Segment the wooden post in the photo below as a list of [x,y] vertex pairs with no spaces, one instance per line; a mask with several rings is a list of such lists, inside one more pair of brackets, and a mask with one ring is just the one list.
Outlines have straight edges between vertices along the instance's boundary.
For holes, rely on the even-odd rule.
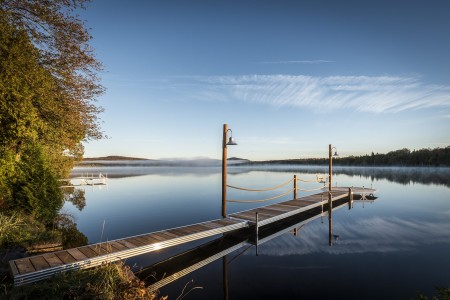
[[332,146],[333,145],[329,144],[329,191],[333,190],[332,189]]
[[222,257],[223,273],[223,284],[224,300],[228,300],[229,299],[228,294],[228,274],[227,267],[228,263],[227,261],[227,257],[226,255]]
[[332,195],[330,191],[328,194],[328,212],[329,230],[329,246],[333,245],[332,244]]
[[259,238],[259,220],[258,213],[256,210],[255,217],[255,229],[256,237],[255,235],[256,252],[256,256],[258,256],[258,252],[259,248],[258,250]]
[[353,192],[351,188],[349,188],[349,200],[348,204],[349,206],[349,210],[352,208],[353,204]]
[[296,199],[297,199],[297,175],[294,175],[294,190],[293,194],[294,194],[293,198]]
[[227,141],[227,137],[228,125],[224,123],[223,128],[223,143],[222,148],[223,152],[222,159],[222,217],[226,219],[226,204],[227,174],[227,144],[226,146]]

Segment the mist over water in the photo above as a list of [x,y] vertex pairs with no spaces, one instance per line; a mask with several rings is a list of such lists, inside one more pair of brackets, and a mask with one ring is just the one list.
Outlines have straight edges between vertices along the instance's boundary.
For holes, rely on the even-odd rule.
[[[227,255],[229,263],[227,268],[229,299],[257,299],[303,298],[310,299],[411,299],[420,291],[428,296],[435,293],[434,286],[450,286],[450,207],[450,168],[361,168],[333,167],[333,185],[376,187],[378,199],[372,202],[355,201],[353,209],[341,208],[333,212],[333,233],[339,236],[332,246],[328,246],[328,216],[319,217],[301,227],[297,236],[287,232],[262,244],[255,257],[255,248],[251,247],[236,258],[243,248]],[[99,167],[73,169],[73,177],[86,172],[108,174],[108,187],[85,187],[86,206],[80,211],[68,201],[62,210],[74,215],[79,229],[88,236],[90,243],[109,240],[220,218],[221,200],[221,167]],[[250,167],[234,166],[228,168],[228,184],[252,188],[267,188],[288,181],[294,174],[303,179],[315,179],[316,174],[328,174],[328,167],[290,166]],[[188,281],[194,280],[194,286],[202,286],[203,290],[195,290],[184,299],[223,299],[223,264],[218,260],[162,288],[160,292],[176,298]],[[204,240],[128,259],[128,264],[144,267],[206,242]],[[259,199],[276,195],[292,188],[288,185],[279,190],[263,193],[251,193],[233,190],[228,190],[228,199]],[[246,204],[228,203],[228,213],[288,200],[293,196],[288,195],[267,203]],[[310,189],[324,185],[317,183],[301,183],[299,188]],[[300,197],[309,193],[300,191]]]

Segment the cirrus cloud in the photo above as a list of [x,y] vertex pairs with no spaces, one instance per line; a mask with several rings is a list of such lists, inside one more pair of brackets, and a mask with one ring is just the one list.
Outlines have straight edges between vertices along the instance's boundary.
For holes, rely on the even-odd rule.
[[384,76],[338,76],[320,77],[300,75],[241,75],[239,76],[226,76],[196,77],[192,78],[196,83],[197,87],[202,86],[202,91],[192,96],[198,99],[206,96],[221,99],[225,98],[238,101],[277,106],[285,106],[323,110],[352,109],[363,112],[382,113],[395,113],[404,111],[431,108],[450,109],[450,86],[423,83],[418,77]]

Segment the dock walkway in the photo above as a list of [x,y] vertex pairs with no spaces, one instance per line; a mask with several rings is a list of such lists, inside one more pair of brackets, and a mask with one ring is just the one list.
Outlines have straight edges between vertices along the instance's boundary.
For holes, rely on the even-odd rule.
[[[116,261],[165,248],[240,229],[257,225],[259,227],[284,219],[304,211],[326,204],[328,200],[328,191],[300,198],[232,214],[226,218],[145,234],[80,247],[13,260],[9,262],[12,276],[16,286],[25,284],[49,278],[55,274],[71,270],[95,267],[103,263]],[[349,188],[332,192],[332,202],[349,196]],[[256,222],[256,213],[258,213],[258,222]],[[358,192],[360,188],[354,188]],[[365,193],[370,189],[364,189]]]

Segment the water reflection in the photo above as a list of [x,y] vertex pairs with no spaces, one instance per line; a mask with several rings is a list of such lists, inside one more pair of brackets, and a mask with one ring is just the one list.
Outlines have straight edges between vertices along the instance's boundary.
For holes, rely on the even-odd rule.
[[[138,272],[138,276],[149,284],[151,289],[158,289],[211,263],[223,257],[222,265],[224,277],[223,282],[224,299],[228,299],[228,276],[227,272],[228,264],[232,263],[245,253],[250,253],[249,249],[255,247],[255,255],[258,256],[258,250],[260,246],[272,240],[287,234],[297,237],[299,233],[299,229],[303,228],[306,224],[318,218],[323,218],[325,211],[328,211],[329,233],[329,246],[333,245],[331,240],[332,234],[331,228],[332,215],[326,204],[275,223],[262,227],[257,230],[255,228],[243,229],[233,232],[225,234],[221,237],[178,255],[173,256],[160,262],[147,267]],[[333,211],[343,207],[352,207],[352,200],[343,199],[334,202]],[[226,256],[240,249],[244,249],[228,259]]]
[[[334,166],[333,170],[336,175],[341,174],[359,178],[368,179],[372,182],[382,180],[386,180],[404,185],[414,183],[444,185],[450,188],[450,168],[406,167],[350,167]],[[88,173],[107,173],[109,178],[119,178],[148,175],[156,175],[170,177],[192,175],[192,176],[205,177],[222,172],[220,167],[209,167],[78,167],[73,170],[71,176],[78,176]],[[265,166],[228,166],[228,174],[233,175],[245,174],[259,172],[280,172],[294,174],[300,172],[306,174],[328,173],[328,169],[324,166],[294,166],[284,165],[276,166],[269,165]]]
[[[351,212],[346,209],[333,210],[332,247],[328,247],[329,237],[327,215],[319,216],[304,226],[298,226],[298,235],[294,237],[293,230],[258,244],[258,257],[255,256],[255,246],[248,238],[243,247],[227,255],[229,298],[248,299],[310,298],[319,299],[378,299],[383,298],[412,299],[419,289],[426,294],[434,293],[434,286],[446,286],[450,277],[450,261],[448,255],[450,248],[450,220],[449,169],[395,168],[336,168],[336,180],[340,186],[374,186],[380,198],[375,201],[355,201]],[[80,231],[88,237],[90,243],[108,240],[206,221],[220,217],[220,168],[174,168],[117,169],[117,178],[111,178],[111,168],[99,170],[111,179],[107,190],[85,189],[86,204],[81,211],[69,201],[63,209],[75,216]],[[256,188],[272,186],[290,179],[295,174],[304,179],[315,178],[315,173],[327,173],[327,168],[255,168],[229,167],[229,184]],[[222,284],[223,260],[217,259],[184,278],[162,288],[162,294],[177,295],[191,278],[206,289],[184,299],[215,299],[224,293]],[[195,244],[187,244],[126,260],[131,265],[147,266],[192,248]],[[235,205],[231,202],[228,213],[254,208],[249,204]],[[230,192],[230,198],[244,199],[244,195]],[[356,284],[349,278],[366,278]],[[260,242],[264,239],[264,232],[260,232]],[[120,174],[141,176],[124,177]],[[300,186],[306,189],[314,186]],[[331,289],[321,289],[325,285]],[[282,201],[289,200],[287,195]]]

